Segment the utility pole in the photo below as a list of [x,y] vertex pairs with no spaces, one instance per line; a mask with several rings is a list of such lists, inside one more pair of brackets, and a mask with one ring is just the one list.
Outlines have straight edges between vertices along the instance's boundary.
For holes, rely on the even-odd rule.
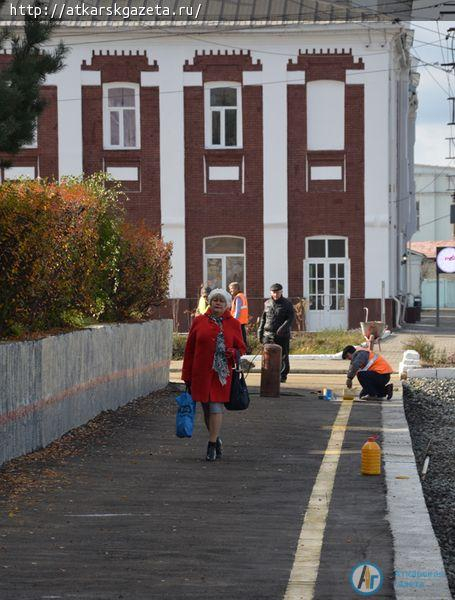
[[[450,120],[448,124],[450,128],[450,137],[447,138],[449,143],[449,154],[448,159],[450,160],[455,159],[455,139],[452,133],[452,127],[455,126],[455,97],[451,96],[448,99],[450,106]],[[455,177],[449,175],[448,182],[449,180],[448,190],[451,194],[452,198],[452,203],[450,207],[450,222],[452,225],[452,236],[455,240]],[[455,28],[449,28],[447,31],[446,40],[451,40],[451,48],[452,62],[442,64],[443,67],[449,67],[455,71],[455,61],[454,44]]]

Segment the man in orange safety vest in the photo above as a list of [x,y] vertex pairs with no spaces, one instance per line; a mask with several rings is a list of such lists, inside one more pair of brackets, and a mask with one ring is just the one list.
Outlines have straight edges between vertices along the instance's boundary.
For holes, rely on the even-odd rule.
[[247,344],[246,327],[249,318],[248,311],[248,304],[246,296],[240,289],[240,284],[237,282],[231,282],[229,285],[229,291],[232,297],[231,311],[231,315],[239,321],[241,325],[242,335],[246,346]]
[[351,361],[347,374],[346,387],[352,388],[352,381],[356,375],[362,388],[359,397],[363,399],[374,398],[382,398],[386,397],[389,401],[393,395],[393,385],[390,381],[390,375],[394,371],[384,357],[365,348],[350,346],[345,347],[342,353],[342,358]]

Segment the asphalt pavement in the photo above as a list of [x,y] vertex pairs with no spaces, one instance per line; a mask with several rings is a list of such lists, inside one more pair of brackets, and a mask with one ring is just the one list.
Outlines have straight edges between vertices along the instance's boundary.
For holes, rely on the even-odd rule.
[[[278,600],[285,596],[304,518],[341,403],[322,400],[308,389],[286,387],[280,399],[259,398],[254,387],[251,406],[245,413],[226,413],[223,425],[225,456],[214,464],[204,461],[207,436],[199,413],[193,439],[176,439],[174,429],[176,385],[165,392],[136,402],[74,432],[60,448],[20,458],[7,465],[8,486],[1,486],[0,595],[1,600],[81,599],[88,600],[157,600],[204,599]],[[377,405],[352,404],[326,521],[313,598],[318,600],[360,597],[351,586],[350,571],[364,559],[380,565],[385,577],[379,597],[393,598],[393,554],[391,534],[385,516],[384,478],[360,476],[360,448],[370,433],[380,430],[381,418]]]
[[[87,600],[344,600],[363,597],[358,586],[367,580],[373,598],[443,600],[449,598],[437,547],[423,499],[400,397],[387,405],[380,402],[329,402],[318,398],[318,390],[330,386],[340,398],[345,380],[345,361],[309,361],[301,374],[292,369],[280,398],[268,399],[258,397],[259,373],[247,376],[253,401],[245,413],[225,413],[223,425],[224,458],[212,464],[205,461],[207,437],[199,410],[193,439],[175,438],[175,398],[179,391],[179,362],[171,365],[171,385],[165,390],[98,417],[40,451],[11,461],[0,470],[0,600],[80,599]],[[454,323],[447,313],[442,330],[436,330],[427,312],[420,325],[407,326],[383,342],[382,351],[396,369],[405,343],[417,333],[428,337],[439,348],[455,351]],[[360,475],[360,449],[371,433],[385,449],[387,485],[383,474],[369,477]],[[432,585],[418,589],[416,575],[427,567],[442,571]],[[383,577],[376,589],[377,572]]]

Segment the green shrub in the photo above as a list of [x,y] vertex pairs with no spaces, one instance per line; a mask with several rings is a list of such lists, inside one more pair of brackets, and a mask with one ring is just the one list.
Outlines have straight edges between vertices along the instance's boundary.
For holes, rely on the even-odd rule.
[[256,333],[252,333],[248,332],[247,335],[247,341],[248,349],[249,353],[253,355],[260,354],[262,353],[262,344],[258,341]]
[[0,187],[0,337],[25,335],[29,333],[64,327],[81,327],[98,320],[110,320],[114,318],[136,316],[143,318],[152,304],[161,302],[167,294],[171,247],[143,228],[125,224],[125,217],[118,185],[112,182],[106,185],[106,174],[98,174],[85,178],[69,178],[59,183],[42,180],[25,180],[3,183]]
[[183,359],[187,339],[187,335],[183,334],[175,333],[173,335],[173,345],[172,360],[179,360]]
[[153,305],[160,304],[168,292],[170,272],[170,260],[172,252],[172,244],[164,242],[143,224],[139,225],[133,225],[125,223],[122,228],[122,236],[118,261],[119,282],[114,295],[114,304],[115,312],[118,318],[145,318]]
[[77,329],[85,327],[91,324],[96,323],[96,319],[85,316],[82,312],[74,309],[70,309],[63,312],[61,316],[62,325]]
[[432,364],[435,358],[435,348],[434,344],[429,341],[425,336],[420,336],[416,335],[411,338],[406,342],[402,344],[405,350],[414,350],[418,352],[420,356],[422,363]]
[[333,354],[342,351],[345,346],[350,345],[359,345],[365,341],[359,329],[351,330],[327,329],[317,332],[311,332],[295,333],[291,341],[290,350],[290,354]]
[[96,195],[81,181],[64,182],[59,184],[35,180],[33,181],[7,182],[0,187],[0,279],[2,283],[0,291],[0,328],[2,334],[14,332],[13,324],[19,324],[29,332],[65,325],[63,315],[71,309],[91,316],[97,293],[95,278],[100,266],[97,249],[99,208]]

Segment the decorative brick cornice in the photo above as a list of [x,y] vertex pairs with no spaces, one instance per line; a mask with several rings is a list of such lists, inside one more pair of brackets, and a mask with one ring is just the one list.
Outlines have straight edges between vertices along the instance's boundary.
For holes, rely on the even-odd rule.
[[189,64],[189,60],[185,60],[184,71],[202,71],[206,68],[214,66],[240,68],[245,71],[262,71],[262,63],[258,60],[253,64],[250,50],[230,51],[226,50],[223,52],[219,49],[216,53],[212,50],[206,52],[204,49],[200,54],[197,50],[193,59],[193,64]]
[[328,50],[324,51],[321,49],[317,52],[314,48],[312,52],[306,50],[305,52],[299,51],[299,54],[295,60],[290,59],[287,66],[287,71],[293,71],[304,70],[306,82],[311,81],[325,79],[329,79],[345,81],[347,70],[363,70],[365,66],[361,57],[356,63],[352,54],[352,48],[347,53],[344,48],[339,53],[337,49],[333,51]]
[[133,51],[118,51],[97,52],[93,51],[92,54],[91,64],[87,64],[86,60],[82,60],[81,70],[86,71],[100,71],[102,82],[105,83],[115,81],[124,81],[140,83],[140,76],[141,72],[157,72],[160,68],[155,60],[151,65],[145,50],[142,54],[137,50],[134,54]]
[[183,68],[185,72],[202,72],[204,83],[210,81],[233,81],[242,82],[242,73],[245,71],[262,71],[262,65],[260,61],[253,62],[250,50],[230,51],[220,51],[215,52],[212,50],[207,52],[203,49],[202,53],[196,52],[190,65],[190,60],[186,60]]

